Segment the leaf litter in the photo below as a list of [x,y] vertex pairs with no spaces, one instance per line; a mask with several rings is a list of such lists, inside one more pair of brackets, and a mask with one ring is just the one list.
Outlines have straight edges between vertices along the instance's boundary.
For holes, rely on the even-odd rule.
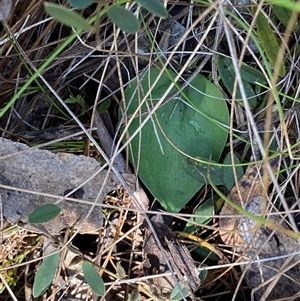
[[[235,251],[242,256],[242,261],[244,260],[250,264],[241,265],[245,280],[256,300],[270,300],[289,297],[289,300],[299,300],[300,282],[300,268],[299,264],[300,256],[300,248],[299,241],[287,234],[289,227],[281,213],[274,207],[267,210],[266,204],[268,197],[267,192],[272,181],[263,163],[259,163],[249,167],[243,176],[231,191],[228,197],[231,201],[245,209],[250,213],[265,217],[267,221],[265,225],[245,215],[241,217],[236,209],[232,208],[229,203],[225,203],[220,213],[219,228],[220,236],[225,244],[234,247]],[[279,156],[269,161],[272,172],[276,173],[280,166],[281,161]],[[268,227],[269,223],[275,224],[275,230]],[[266,215],[266,212],[275,213],[277,214]],[[278,230],[281,226],[283,231]]]

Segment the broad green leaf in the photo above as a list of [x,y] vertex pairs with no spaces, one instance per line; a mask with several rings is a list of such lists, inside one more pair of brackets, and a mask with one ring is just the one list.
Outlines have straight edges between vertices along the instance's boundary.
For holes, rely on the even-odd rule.
[[[219,55],[217,59],[217,63],[218,71],[220,75],[222,81],[225,86],[230,94],[233,94],[234,83],[236,75],[235,72],[231,59],[221,55]],[[253,77],[254,75],[249,73],[249,69],[246,70],[242,72],[241,70],[241,75],[243,84],[247,98],[249,102],[249,104],[252,108],[256,107],[257,103],[257,99],[256,94],[253,89],[251,85],[247,80],[247,79],[251,80],[251,82],[255,81]],[[236,96],[236,100],[241,101],[242,101],[242,98],[239,87],[237,85]],[[259,81],[259,77],[258,80],[256,81]]]
[[[188,99],[190,105],[183,101],[181,97],[176,97],[159,107],[153,116],[141,130],[141,134],[134,137],[130,144],[130,157],[132,164],[136,166],[139,159],[138,174],[142,181],[167,211],[178,212],[205,183],[204,179],[196,179],[186,167],[191,164],[185,153],[192,157],[206,158],[206,161],[218,161],[223,150],[227,137],[227,133],[221,125],[215,123],[214,121],[227,125],[229,121],[228,108],[219,90],[203,76],[199,74],[184,92]],[[128,108],[126,114],[131,115],[139,105],[139,96],[143,97],[148,91],[150,87],[159,75],[160,70],[154,67],[140,75],[140,81],[135,80],[125,89],[125,101]],[[142,110],[147,110],[147,105],[151,108],[161,97],[172,82],[172,78],[175,78],[175,74],[169,70],[169,75],[163,74],[154,88],[151,92],[146,104],[143,105]],[[140,120],[145,118],[146,114],[135,117],[127,130],[130,137],[139,126]],[[120,111],[119,120],[123,115]],[[171,93],[176,91],[175,87]]]
[[[216,185],[221,185],[225,186],[230,191],[235,184],[233,171],[231,167],[214,165],[210,165],[206,163],[200,162],[196,160],[189,159],[190,164],[186,166],[190,174],[191,174],[200,181],[204,180],[208,183],[209,182],[207,177],[209,172],[210,180]],[[240,166],[235,166],[238,179],[244,174],[244,169]],[[228,164],[226,165],[232,164],[231,159],[231,155],[229,152],[225,158],[223,164]],[[240,164],[240,162],[236,156],[234,155],[235,164]],[[211,161],[209,163],[217,163]]]
[[166,18],[168,15],[168,13],[166,9],[162,3],[161,0],[135,0],[146,9],[152,13],[162,18]]
[[61,208],[54,204],[48,204],[41,206],[36,209],[29,215],[28,219],[29,223],[44,223],[52,220],[60,214],[61,210]]
[[114,23],[122,30],[128,33],[135,33],[139,30],[140,26],[139,22],[135,15],[130,11],[122,7],[115,5],[111,5],[107,13],[110,20]]
[[83,30],[91,30],[92,26],[80,15],[76,12],[69,9],[61,5],[53,3],[49,3],[47,1],[44,5],[46,11],[48,15],[52,16],[55,19],[61,23],[68,26]]
[[[223,181],[225,185],[226,188],[230,191],[233,187],[236,184],[234,176],[233,167],[227,167],[223,166],[223,170],[222,173],[223,177]],[[235,166],[235,170],[237,178],[238,181],[243,175],[244,173],[242,166]],[[226,164],[232,164],[231,154],[229,153],[228,153],[225,158],[223,163]],[[235,164],[240,164],[240,162],[238,158],[237,158],[235,154],[233,154]]]
[[[206,224],[210,222],[211,220],[211,216],[215,215],[214,214],[214,198],[210,198],[206,200],[197,208],[193,214],[197,216],[195,217],[191,217],[190,219],[199,224]],[[188,222],[187,223],[183,231],[191,234],[194,234],[196,229],[196,225],[194,223]]]
[[94,1],[92,0],[68,0],[68,1],[70,5],[71,6],[76,9],[84,9],[88,7],[93,4]]
[[[186,166],[187,171],[194,177],[200,181],[201,182],[209,183],[208,182],[207,178],[208,172],[212,182],[216,185],[223,185],[223,181],[222,166],[214,165],[205,163],[190,159],[188,159],[188,163]],[[211,160],[208,162],[216,164],[216,162]],[[202,161],[208,161],[206,160],[208,159],[204,160]]]
[[35,276],[33,286],[33,297],[38,297],[43,294],[52,282],[54,278],[59,262],[59,254],[58,252],[49,256],[44,259]]
[[122,266],[120,262],[118,260],[116,267],[116,271],[118,279],[124,279],[128,276],[127,275],[124,268]]
[[[273,67],[275,66],[278,54],[282,51],[280,48],[279,44],[273,31],[270,26],[270,24],[264,15],[260,12],[258,15],[256,20],[257,34],[261,41],[262,46],[270,63]],[[279,76],[284,77],[286,74],[286,70],[284,62],[282,61],[278,71]]]
[[95,267],[91,263],[84,261],[82,264],[83,273],[86,281],[93,291],[100,296],[103,296],[105,293],[105,286],[102,278],[99,274]]
[[[187,291],[184,287],[181,282],[178,283],[172,291],[170,295],[170,299],[175,301],[176,300],[182,300],[184,296],[185,297],[188,297],[189,295]],[[205,280],[207,276],[207,270],[202,270],[204,271],[200,271],[199,276],[202,284]]]

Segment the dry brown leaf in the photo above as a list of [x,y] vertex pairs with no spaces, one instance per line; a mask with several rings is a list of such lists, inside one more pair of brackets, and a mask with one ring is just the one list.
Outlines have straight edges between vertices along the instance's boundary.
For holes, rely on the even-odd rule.
[[[264,217],[270,222],[278,226],[275,231],[246,216],[238,217],[239,212],[232,207],[226,202],[220,214],[219,231],[222,239],[225,244],[235,247],[235,252],[240,254],[242,260],[251,261],[246,265],[240,265],[245,272],[244,279],[257,300],[270,300],[289,297],[287,300],[299,300],[300,284],[300,267],[299,265],[300,255],[296,254],[300,249],[298,241],[288,235],[283,231],[279,231],[279,225],[283,229],[288,229],[287,225],[280,214],[276,215],[269,215]],[[249,167],[242,178],[229,194],[228,198],[251,213],[257,215],[264,214],[265,202],[267,199],[267,190],[271,182],[269,175],[263,176],[264,167],[260,164],[257,166]],[[270,161],[270,165],[274,173],[278,170],[280,160],[277,158]],[[232,216],[221,218],[225,215]],[[286,255],[284,258],[280,257]]]
[[[237,185],[232,189],[228,197],[232,201],[244,208],[252,201],[254,197],[259,196],[265,198],[268,187],[271,182],[269,175],[263,177],[263,164],[248,167],[244,175],[239,181]],[[234,217],[240,214],[237,210],[233,208],[226,202],[223,207],[220,214],[219,227],[219,231],[222,239],[225,244],[235,246],[244,245],[244,240],[242,239],[237,231],[238,225],[240,218]],[[270,166],[275,173],[278,170],[279,158],[276,158],[270,161]],[[225,215],[226,216],[233,216],[221,218]]]

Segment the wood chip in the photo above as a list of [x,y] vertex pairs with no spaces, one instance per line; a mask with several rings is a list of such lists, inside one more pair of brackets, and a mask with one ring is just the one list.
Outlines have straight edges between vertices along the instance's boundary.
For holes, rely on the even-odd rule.
[[[162,251],[159,247],[150,228],[146,226],[144,245],[144,269],[145,275],[157,275],[169,272],[169,269],[165,258],[167,257],[179,281],[187,291],[191,297],[194,296],[194,292],[197,290],[201,283],[200,284],[199,272],[189,252],[186,247],[179,243],[169,227],[164,223],[156,222],[152,220],[152,224],[159,239],[164,249]],[[176,283],[172,275],[159,277],[148,280],[151,290],[156,296],[163,296],[168,297],[176,285]]]

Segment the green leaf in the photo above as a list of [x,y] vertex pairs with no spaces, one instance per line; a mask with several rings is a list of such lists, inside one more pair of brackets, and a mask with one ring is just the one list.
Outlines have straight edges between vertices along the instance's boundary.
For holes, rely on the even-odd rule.
[[61,23],[68,26],[83,30],[91,30],[92,26],[80,15],[76,12],[69,9],[61,5],[46,2],[44,5],[46,11],[48,15],[52,16],[55,19]]
[[207,247],[203,246],[200,245],[200,246],[193,250],[193,252],[199,255],[203,258],[205,258],[214,261],[218,261],[220,260],[219,256],[214,253],[209,249]]
[[128,33],[135,33],[139,30],[140,26],[139,22],[135,15],[130,11],[122,7],[115,5],[111,5],[108,10],[107,14],[111,21],[117,25],[120,29]]
[[[209,223],[211,220],[211,216],[215,215],[214,214],[214,198],[210,198],[201,203],[201,204],[195,211],[193,214],[197,216],[189,218],[200,225]],[[192,234],[194,234],[197,226],[193,223],[189,222],[188,221],[183,231]]]
[[[200,181],[204,181],[207,183],[209,182],[207,177],[209,172],[210,179],[216,186],[221,185],[225,186],[230,191],[235,184],[234,175],[232,167],[226,166],[211,165],[201,162],[195,160],[189,159],[190,163],[186,167],[190,174],[192,175]],[[235,166],[237,178],[239,179],[243,176],[244,172],[243,168],[240,166]],[[232,165],[231,156],[229,152],[225,158],[223,164]],[[236,165],[240,164],[239,160],[234,154],[234,160]],[[216,163],[211,161],[210,163]]]
[[[234,82],[236,77],[234,67],[231,59],[221,55],[219,55],[217,59],[217,65],[219,74],[223,83],[228,91],[231,95],[233,94]],[[256,94],[253,89],[251,85],[247,80],[248,78],[251,82],[255,82],[254,74],[251,74],[249,68],[243,70],[243,72],[241,67],[241,73],[242,81],[249,104],[251,108],[256,107],[257,103],[257,99]],[[239,87],[237,86],[236,94],[236,98],[238,101],[242,101],[242,98]],[[261,80],[260,78],[257,78],[257,82]]]
[[189,295],[187,291],[182,284],[183,283],[179,283],[179,286],[178,283],[172,291],[170,295],[170,299],[176,301],[174,300],[178,301],[176,300],[182,300],[184,296],[185,297],[188,297]]
[[168,13],[166,9],[160,0],[150,0],[152,1],[146,0],[136,0],[139,4],[152,13],[162,18],[166,18],[168,15]]
[[33,297],[38,297],[43,294],[52,282],[54,278],[59,262],[59,254],[57,251],[56,253],[49,256],[44,259],[37,272],[34,279],[33,288]]
[[[208,183],[207,175],[209,174],[212,182],[216,185],[223,185],[223,181],[222,166],[214,165],[206,163],[191,159],[188,159],[188,163],[186,166],[187,171],[194,177],[200,181],[203,182]],[[214,161],[210,160],[209,163],[217,163]],[[207,161],[207,158],[206,160],[204,159],[203,161]]]
[[61,208],[54,204],[47,204],[42,206],[41,206],[36,209],[29,215],[28,219],[29,223],[44,223],[54,219],[54,218],[60,214],[61,210]]
[[107,99],[102,102],[100,104],[97,110],[100,113],[104,112],[108,110],[111,104],[111,100],[109,99]]
[[[223,166],[223,172],[222,170],[223,179],[225,186],[229,191],[234,187],[236,183],[235,180],[234,176],[233,167],[227,167]],[[244,174],[244,171],[242,167],[243,166],[235,166],[235,170],[237,178],[238,181]],[[232,164],[231,154],[229,153],[228,153],[225,158],[223,163],[226,164]],[[240,164],[240,162],[238,158],[237,158],[235,154],[233,154],[235,164]]]
[[199,277],[201,281],[202,284],[205,280],[207,276],[208,272],[207,270],[201,270],[199,273]]
[[240,71],[242,79],[252,84],[261,83],[263,84],[267,82],[265,77],[262,72],[246,64],[242,63]]
[[214,206],[215,204],[214,208],[215,206],[215,212],[220,212],[220,211],[222,208],[224,204],[224,200],[222,198],[218,197],[215,201]]
[[141,301],[140,297],[139,292],[137,289],[133,289],[131,293],[129,299],[128,297],[127,301]]
[[[141,130],[141,135],[135,135],[130,144],[130,160],[135,167],[139,161],[138,174],[142,181],[167,211],[176,212],[182,209],[185,205],[204,184],[203,178],[199,180],[194,177],[186,167],[191,164],[184,153],[192,157],[200,157],[218,161],[225,145],[227,134],[226,130],[220,125],[215,123],[214,120],[223,124],[227,125],[229,121],[228,108],[219,90],[203,76],[199,74],[184,92],[189,100],[189,105],[179,97],[173,98],[157,109],[155,114],[144,126]],[[125,90],[125,102],[128,108],[126,114],[131,115],[139,105],[139,96],[142,97],[148,92],[149,88],[158,77],[161,70],[151,67],[146,73],[141,74],[139,79],[132,82]],[[176,73],[169,71],[169,75],[163,73],[146,102],[150,108],[157,102],[169,87]],[[147,114],[143,114],[134,118],[128,129],[129,137],[137,130],[140,124],[140,118],[143,120]],[[142,110],[147,110],[147,105],[143,104]],[[124,113],[120,112],[119,117],[120,121]],[[126,143],[126,137],[122,142]],[[176,91],[175,87],[171,93]]]
[[288,24],[291,16],[293,12],[290,10],[286,8],[282,7],[278,5],[273,5],[273,10],[276,16],[282,24],[283,24],[286,28]]
[[93,0],[68,0],[68,1],[70,5],[71,6],[76,9],[84,9],[88,7],[93,4]]
[[91,263],[84,261],[82,264],[83,273],[85,278],[85,279],[93,291],[100,296],[103,296],[105,293],[105,286],[102,278],[99,274],[95,267]]
[[[264,15],[260,12],[258,15],[256,20],[257,34],[261,41],[262,46],[270,63],[273,67],[275,66],[278,54],[282,51],[274,33],[270,26],[269,22]],[[284,77],[286,74],[286,69],[283,61],[282,61],[278,71],[279,76]]]
[[275,0],[268,0],[269,3],[278,5],[278,6],[286,8],[292,11],[296,11],[300,12],[300,4],[296,2],[292,1]]
[[85,101],[84,98],[80,95],[78,95],[75,97],[71,95],[70,97],[65,100],[65,103],[70,104],[78,104],[82,107],[86,106],[85,105]]

